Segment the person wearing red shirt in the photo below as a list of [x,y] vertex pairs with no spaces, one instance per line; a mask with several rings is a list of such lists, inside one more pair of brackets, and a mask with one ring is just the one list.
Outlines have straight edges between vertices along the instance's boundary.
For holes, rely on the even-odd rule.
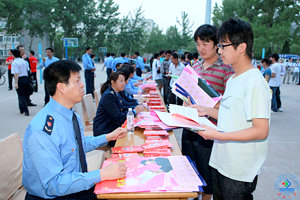
[[38,61],[36,57],[34,57],[35,53],[32,49],[30,52],[29,63],[30,61],[31,74],[32,72],[31,77],[33,81],[34,91],[37,92],[38,92],[38,86],[36,73],[37,65]]
[[13,74],[11,74],[11,65],[14,59],[12,55],[11,50],[9,50],[8,54],[11,56],[7,57],[5,64],[8,65],[8,80],[9,86],[8,90],[12,90],[12,84]]

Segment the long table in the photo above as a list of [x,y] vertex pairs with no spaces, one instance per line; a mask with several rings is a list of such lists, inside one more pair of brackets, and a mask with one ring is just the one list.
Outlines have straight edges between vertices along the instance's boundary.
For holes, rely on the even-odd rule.
[[[152,200],[150,199],[160,200],[158,199],[165,200],[185,200],[189,198],[194,198],[198,197],[198,193],[196,192],[143,192],[139,193],[120,193],[102,194],[98,194],[97,197],[99,199],[136,199],[134,200],[143,199],[143,200],[147,199]],[[139,128],[135,128],[134,134],[132,134],[128,135],[123,138],[117,140],[115,145],[116,147],[121,146],[127,146],[140,145],[144,144],[145,138],[143,134],[144,129]],[[172,150],[172,155],[174,156],[178,156],[182,155],[182,153],[179,146],[173,131],[169,131],[169,141],[175,146]],[[138,155],[143,156],[143,152]],[[160,96],[160,97],[163,103],[163,101],[161,95]]]

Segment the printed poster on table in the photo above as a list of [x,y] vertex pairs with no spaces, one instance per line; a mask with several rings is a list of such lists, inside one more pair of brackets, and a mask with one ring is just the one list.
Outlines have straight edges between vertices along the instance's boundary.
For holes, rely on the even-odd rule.
[[[94,191],[96,194],[111,193],[145,192],[196,192],[200,190],[203,183],[189,161],[186,156],[172,156],[168,157],[131,157],[127,158],[121,161],[125,162],[127,169],[126,176],[124,179],[109,181],[104,181],[97,184]],[[119,162],[114,160],[109,160],[104,162],[102,167],[105,167],[114,162]]]

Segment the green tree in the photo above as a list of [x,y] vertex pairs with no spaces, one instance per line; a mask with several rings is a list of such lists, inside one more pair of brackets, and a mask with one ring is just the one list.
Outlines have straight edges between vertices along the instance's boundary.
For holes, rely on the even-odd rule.
[[180,43],[181,39],[181,36],[176,25],[172,26],[170,26],[167,30],[165,35],[166,43],[166,48],[169,49],[176,50],[180,48],[181,42]]
[[162,30],[160,30],[158,26],[154,26],[154,27],[150,33],[148,37],[147,44],[146,42],[145,48],[145,52],[152,53],[156,53],[162,49],[165,49],[167,45],[166,39],[164,34],[163,34]]
[[[297,36],[300,32],[299,33],[299,13],[300,5],[298,0],[287,0],[283,1],[277,0],[266,0],[262,1],[258,0],[224,0],[222,6],[215,5],[213,12],[213,21],[214,25],[220,25],[224,21],[232,17],[239,18],[250,23],[252,27],[254,34],[254,49],[255,55],[261,55],[262,48],[265,48],[267,51],[281,53],[283,46],[286,40],[290,43],[290,46],[295,46],[294,44],[299,44],[299,40]],[[298,27],[294,32],[290,32],[292,22]]]
[[21,33],[22,29],[23,31],[24,21],[19,18],[23,15],[24,9],[24,5],[26,4],[26,0],[1,0],[0,5],[0,19],[4,19],[6,22],[6,26],[5,28],[8,34],[16,34]]
[[192,25],[189,19],[188,14],[186,12],[182,12],[181,14],[181,18],[179,21],[177,18],[177,23],[180,25],[181,29],[181,33],[180,35],[181,37],[179,45],[180,48],[186,48],[192,40],[191,37],[192,33],[192,29],[193,23]]

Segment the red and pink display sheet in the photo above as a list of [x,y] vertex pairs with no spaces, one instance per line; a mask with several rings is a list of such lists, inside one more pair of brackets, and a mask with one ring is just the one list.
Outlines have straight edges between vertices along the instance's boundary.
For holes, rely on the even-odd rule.
[[130,157],[120,161],[114,160],[108,160],[104,161],[102,168],[103,168],[115,162],[125,162],[127,168],[126,177],[123,179],[108,181],[104,181],[97,184],[95,188],[94,193],[98,194],[111,193],[145,192],[195,192],[199,191],[199,186],[204,185],[194,170],[189,161],[185,156],[171,156],[169,157]]

